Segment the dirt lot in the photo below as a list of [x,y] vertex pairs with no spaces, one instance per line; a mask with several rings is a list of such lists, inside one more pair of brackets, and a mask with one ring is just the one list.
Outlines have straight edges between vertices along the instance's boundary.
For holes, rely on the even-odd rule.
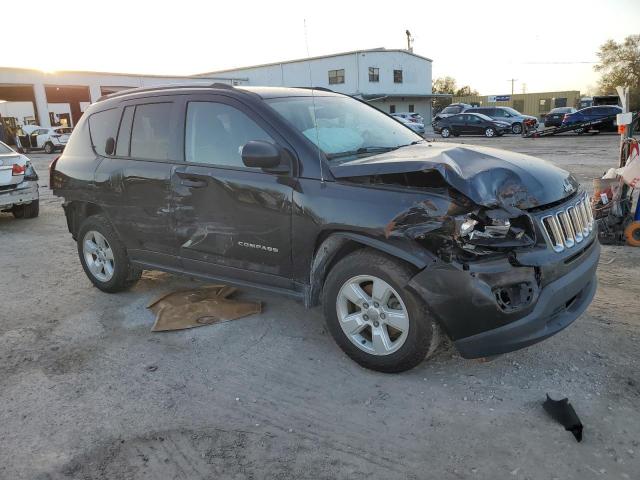
[[[325,330],[320,309],[308,311],[295,302],[247,289],[240,297],[264,301],[264,313],[233,322],[174,333],[150,333],[154,318],[144,305],[156,295],[194,282],[162,274],[147,274],[131,292],[109,296],[92,287],[82,270],[59,203],[47,189],[46,167],[52,156],[31,155],[43,178],[41,217],[17,222],[9,214],[0,215],[0,479],[167,479],[261,478],[500,479],[639,478],[640,451],[640,249],[604,247],[599,272],[600,290],[588,311],[569,328],[545,342],[485,363],[463,360],[449,345],[442,348],[433,360],[401,375],[386,375],[364,370],[344,356]],[[540,139],[465,137],[464,143],[489,144],[543,157],[575,173],[588,188],[590,179],[616,163],[617,135],[580,137],[570,136]],[[548,418],[540,406],[547,392],[568,396],[586,427],[582,444]]]

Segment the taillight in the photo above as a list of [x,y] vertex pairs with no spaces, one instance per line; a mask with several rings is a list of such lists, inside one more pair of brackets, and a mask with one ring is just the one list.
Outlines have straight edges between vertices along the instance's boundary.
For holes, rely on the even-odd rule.
[[25,167],[21,165],[17,164],[13,164],[12,171],[12,175],[16,176],[20,175],[24,175],[25,171]]

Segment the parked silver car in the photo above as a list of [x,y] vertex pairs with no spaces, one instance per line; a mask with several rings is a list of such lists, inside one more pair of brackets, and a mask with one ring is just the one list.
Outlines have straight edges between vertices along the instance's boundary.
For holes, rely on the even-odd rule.
[[536,128],[538,124],[538,119],[532,116],[523,114],[510,107],[495,106],[497,107],[474,107],[466,109],[464,113],[481,113],[495,120],[507,122],[512,125],[512,133],[517,134],[521,134],[523,129],[523,123],[526,118],[533,121]]
[[14,151],[4,143],[0,142],[0,211],[12,212],[15,218],[33,218],[39,216],[39,198],[38,177],[36,171],[27,157]]

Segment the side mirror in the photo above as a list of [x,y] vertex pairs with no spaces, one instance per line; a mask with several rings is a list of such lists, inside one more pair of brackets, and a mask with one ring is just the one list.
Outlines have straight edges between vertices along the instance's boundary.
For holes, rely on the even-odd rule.
[[105,143],[105,153],[110,156],[114,155],[115,151],[115,139],[112,137],[107,138],[107,139]]
[[244,165],[248,167],[267,169],[274,169],[280,166],[282,155],[280,150],[277,146],[270,142],[258,140],[259,141],[250,141],[242,147],[242,152],[241,154]]

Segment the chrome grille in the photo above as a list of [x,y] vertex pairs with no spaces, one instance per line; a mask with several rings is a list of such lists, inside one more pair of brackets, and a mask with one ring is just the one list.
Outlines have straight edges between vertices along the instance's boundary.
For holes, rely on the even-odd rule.
[[547,240],[553,250],[559,253],[580,243],[587,238],[594,228],[594,220],[588,198],[585,194],[579,200],[564,206],[559,210],[549,215],[545,215],[541,219],[542,226]]

